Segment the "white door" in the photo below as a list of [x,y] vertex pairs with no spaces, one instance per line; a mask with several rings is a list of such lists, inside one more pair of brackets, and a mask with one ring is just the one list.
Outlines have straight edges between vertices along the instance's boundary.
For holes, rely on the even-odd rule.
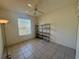
[[76,54],[76,59],[79,59],[79,23],[78,25],[78,30],[77,39],[77,43]]

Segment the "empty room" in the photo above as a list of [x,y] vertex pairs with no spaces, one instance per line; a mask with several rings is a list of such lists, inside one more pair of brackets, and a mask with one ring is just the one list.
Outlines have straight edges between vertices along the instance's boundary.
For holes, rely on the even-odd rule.
[[0,59],[79,59],[79,20],[79,1],[77,0],[0,0]]

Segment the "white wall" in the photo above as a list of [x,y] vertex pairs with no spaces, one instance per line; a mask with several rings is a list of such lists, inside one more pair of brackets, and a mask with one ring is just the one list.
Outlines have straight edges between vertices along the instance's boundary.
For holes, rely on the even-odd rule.
[[78,21],[78,27],[77,38],[76,49],[76,59],[79,59],[79,10],[78,12],[79,8],[78,9],[79,5],[79,0],[77,1],[78,5],[77,3],[77,9]]
[[77,38],[77,42],[76,53],[76,59],[79,59],[79,23],[78,25],[78,31],[77,35],[78,33]]
[[0,27],[0,59],[2,58],[3,50],[3,43],[1,31],[1,24]]
[[77,26],[77,21],[76,17],[77,19],[76,14],[76,10],[74,9],[76,9],[74,5],[70,6],[61,8],[49,13],[44,15],[39,18],[39,24],[50,23],[51,25],[51,29],[52,27],[51,32],[51,41],[61,44],[68,47],[73,48],[75,49],[76,47],[76,40]]
[[[9,22],[6,26],[6,34],[8,45],[11,45],[25,40],[30,39],[35,37],[35,32],[34,34],[35,28],[34,29],[35,21],[33,17],[31,16],[29,16],[23,13],[18,13],[13,11],[3,10],[1,12],[0,10],[1,18],[6,18],[10,21]],[[32,34],[31,35],[19,36],[18,31],[18,18],[21,17],[28,18],[32,20]]]

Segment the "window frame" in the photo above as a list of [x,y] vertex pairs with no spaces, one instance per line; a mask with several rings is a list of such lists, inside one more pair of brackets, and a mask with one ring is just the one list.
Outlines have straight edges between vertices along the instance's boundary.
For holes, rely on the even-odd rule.
[[[32,34],[32,20],[28,18],[18,18],[18,26],[17,24],[18,28],[18,36],[27,36]],[[19,24],[19,19],[22,20],[30,20],[30,31],[31,33],[30,34],[26,34],[20,35]]]

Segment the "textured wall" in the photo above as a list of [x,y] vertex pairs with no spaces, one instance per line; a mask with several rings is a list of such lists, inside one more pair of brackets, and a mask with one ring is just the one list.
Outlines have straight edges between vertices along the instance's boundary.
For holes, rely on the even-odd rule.
[[53,41],[60,44],[64,45],[68,47],[76,49],[76,38],[77,34],[76,36],[77,32],[77,23],[76,10],[74,5],[70,6],[69,6],[58,9],[57,10],[53,12],[53,11],[50,13],[44,15],[39,18],[39,24],[50,23],[51,25],[52,30],[51,31],[51,41]]

